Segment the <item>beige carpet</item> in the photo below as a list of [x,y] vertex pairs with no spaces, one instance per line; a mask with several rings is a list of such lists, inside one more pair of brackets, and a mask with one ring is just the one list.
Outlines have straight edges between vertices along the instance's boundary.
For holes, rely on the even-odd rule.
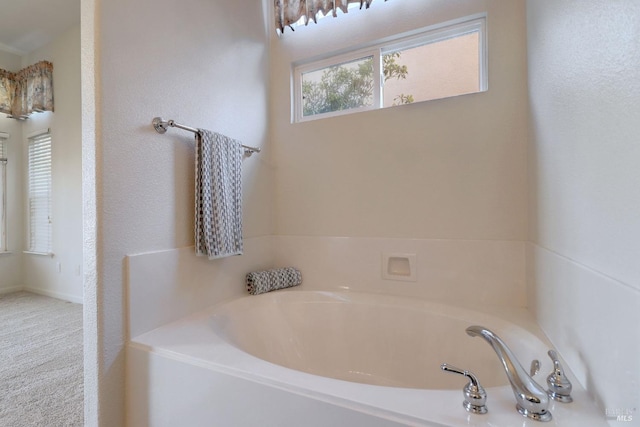
[[26,292],[17,292],[0,296],[0,427],[28,427],[35,426],[58,427],[83,426],[83,364],[82,333],[82,305],[67,302]]

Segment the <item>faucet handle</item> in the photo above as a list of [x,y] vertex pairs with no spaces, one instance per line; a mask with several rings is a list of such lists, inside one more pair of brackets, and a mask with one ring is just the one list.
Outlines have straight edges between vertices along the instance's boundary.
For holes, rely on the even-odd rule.
[[556,352],[553,350],[549,350],[548,354],[554,364],[554,368],[547,378],[547,383],[549,387],[547,392],[550,398],[563,403],[569,403],[573,401],[572,397],[570,395],[572,388],[572,384],[566,376],[563,369]]
[[483,414],[487,413],[486,401],[487,395],[484,389],[480,384],[476,376],[472,372],[458,368],[448,364],[444,363],[440,366],[443,371],[459,374],[469,378],[469,382],[463,389],[463,391],[465,398],[463,406],[468,412],[476,414]]

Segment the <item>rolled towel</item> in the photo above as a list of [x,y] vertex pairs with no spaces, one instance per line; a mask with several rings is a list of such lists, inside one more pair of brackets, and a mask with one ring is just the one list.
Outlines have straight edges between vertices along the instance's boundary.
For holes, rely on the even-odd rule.
[[246,275],[247,289],[250,294],[255,295],[280,289],[296,286],[302,284],[302,275],[298,269],[292,267],[282,268],[261,271],[251,272]]

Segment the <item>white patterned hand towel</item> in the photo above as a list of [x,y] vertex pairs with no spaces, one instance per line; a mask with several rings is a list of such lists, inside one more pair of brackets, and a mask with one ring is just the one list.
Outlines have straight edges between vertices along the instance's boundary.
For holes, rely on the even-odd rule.
[[195,198],[195,240],[196,254],[208,256],[209,260],[243,253],[242,229],[242,199],[241,170],[243,151],[241,143],[226,136],[206,130],[200,129],[196,135],[195,178],[196,193]]
[[302,276],[299,270],[293,267],[287,267],[285,268],[274,269],[261,271],[251,272],[246,275],[247,289],[250,294],[254,295],[295,286],[302,284]]

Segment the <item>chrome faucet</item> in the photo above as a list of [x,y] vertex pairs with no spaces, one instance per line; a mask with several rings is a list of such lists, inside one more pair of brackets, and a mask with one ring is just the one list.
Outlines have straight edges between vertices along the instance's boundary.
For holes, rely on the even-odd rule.
[[481,326],[471,326],[466,329],[466,333],[472,337],[479,336],[485,339],[492,347],[500,359],[510,382],[517,402],[516,407],[519,413],[534,420],[541,421],[550,421],[552,417],[551,413],[547,410],[549,403],[549,398],[545,389],[536,383],[527,373],[504,342],[495,334],[490,330]]

